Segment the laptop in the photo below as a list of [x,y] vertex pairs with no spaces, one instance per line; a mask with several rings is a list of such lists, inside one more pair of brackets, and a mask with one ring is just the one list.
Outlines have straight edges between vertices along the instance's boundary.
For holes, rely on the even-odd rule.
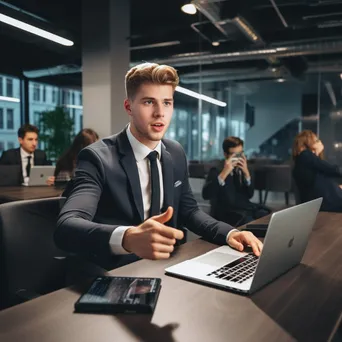
[[47,182],[48,177],[53,176],[54,176],[55,166],[34,166],[31,168],[29,180],[27,185],[30,186],[47,186],[46,180]]
[[265,238],[262,252],[259,258],[254,255],[255,254],[239,252],[227,246],[222,246],[200,256],[166,268],[166,274],[174,275],[180,277],[238,292],[247,294],[251,294],[300,263],[308,242],[315,221],[322,202],[322,197],[314,200],[282,210],[272,214]]
[[21,166],[19,165],[0,165],[0,186],[16,186],[20,185],[21,175]]

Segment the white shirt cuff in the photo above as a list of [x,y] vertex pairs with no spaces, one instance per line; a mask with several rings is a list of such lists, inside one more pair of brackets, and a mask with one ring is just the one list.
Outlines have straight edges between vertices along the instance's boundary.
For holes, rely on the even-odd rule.
[[245,178],[246,182],[246,183],[249,187],[251,184],[251,178]]
[[233,229],[229,231],[227,235],[226,240],[226,241],[228,245],[228,240],[231,233],[234,232],[239,232],[239,230],[237,229]]
[[222,177],[218,176],[218,181],[220,186],[224,186],[225,185],[225,181],[220,178]]
[[131,253],[125,250],[122,246],[122,242],[125,232],[130,228],[132,228],[132,226],[118,226],[113,232],[110,238],[109,243],[112,254],[119,255],[131,254]]

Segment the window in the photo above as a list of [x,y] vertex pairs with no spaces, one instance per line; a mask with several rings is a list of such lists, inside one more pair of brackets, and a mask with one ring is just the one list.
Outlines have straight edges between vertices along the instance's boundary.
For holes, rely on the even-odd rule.
[[41,114],[42,116],[41,112],[35,111],[34,114],[34,125],[38,127],[41,130],[40,124]]
[[41,88],[44,88],[42,89],[43,93],[43,102],[46,102],[46,86],[45,85]]
[[13,149],[15,147],[13,142],[7,142],[7,149]]
[[76,104],[75,103],[75,94],[76,93],[72,92],[72,105]]
[[12,109],[7,109],[7,129],[14,129],[14,110]]
[[7,86],[6,85],[7,91],[7,96],[9,97],[13,97],[13,80],[10,78],[6,78],[6,82]]
[[52,89],[52,102],[55,103],[57,102],[56,89]]
[[62,105],[70,104],[69,103],[69,91],[65,89],[63,89],[62,92]]
[[82,105],[83,100],[82,95],[82,93],[80,93],[79,96],[79,105]]
[[2,153],[4,150],[4,142],[2,141],[0,141],[0,152]]
[[33,100],[39,102],[40,100],[40,88],[39,84],[34,84],[33,87]]
[[4,95],[3,94],[3,77],[0,77],[0,96]]
[[3,108],[0,108],[0,129],[4,129],[4,112]]
[[81,131],[83,128],[83,115],[80,115],[79,118],[79,125]]

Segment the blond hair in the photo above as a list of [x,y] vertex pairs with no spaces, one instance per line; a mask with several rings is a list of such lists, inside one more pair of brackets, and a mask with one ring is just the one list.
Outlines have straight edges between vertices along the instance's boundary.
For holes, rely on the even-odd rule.
[[[294,158],[299,155],[302,151],[307,150],[311,150],[313,146],[317,140],[317,136],[316,135],[313,131],[309,130],[304,130],[298,134],[295,138],[292,151],[292,157]],[[320,160],[321,159],[325,158],[322,151],[319,156]]]
[[143,84],[148,84],[171,85],[174,91],[179,82],[179,78],[177,72],[173,67],[165,65],[161,65],[154,63],[144,63],[135,66],[130,69],[127,73],[125,77],[125,82],[126,96],[130,99],[134,99],[139,87]]

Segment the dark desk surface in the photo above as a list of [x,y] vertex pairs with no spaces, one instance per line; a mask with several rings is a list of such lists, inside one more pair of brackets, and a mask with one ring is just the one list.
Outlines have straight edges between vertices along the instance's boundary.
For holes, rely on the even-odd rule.
[[145,260],[111,271],[112,275],[162,277],[162,289],[155,312],[152,318],[148,316],[73,314],[73,305],[79,296],[81,288],[64,289],[12,308],[0,312],[0,341],[42,341],[46,342],[89,341],[184,341],[188,342],[213,341],[302,341],[327,341],[342,309],[342,214],[320,213],[305,255],[301,264],[256,293],[248,297],[201,285],[164,275],[164,268],[189,258],[194,257],[215,247],[209,243],[199,240],[183,245],[172,258],[166,261],[151,261]]
[[22,200],[39,199],[41,198],[56,197],[60,196],[63,190],[54,188],[55,187],[47,186],[28,187],[22,186],[16,186],[12,187],[0,187],[0,203],[4,203],[13,201]]

